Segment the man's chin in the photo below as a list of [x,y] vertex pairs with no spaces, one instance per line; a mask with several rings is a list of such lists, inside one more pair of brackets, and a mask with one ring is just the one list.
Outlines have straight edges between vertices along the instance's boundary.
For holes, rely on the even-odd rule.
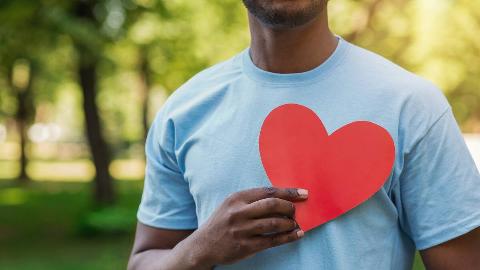
[[243,0],[243,1],[249,12],[264,24],[273,28],[291,28],[300,26],[306,24],[316,18],[322,12],[324,4],[324,0],[309,0],[299,1],[277,0],[270,1],[254,0]]

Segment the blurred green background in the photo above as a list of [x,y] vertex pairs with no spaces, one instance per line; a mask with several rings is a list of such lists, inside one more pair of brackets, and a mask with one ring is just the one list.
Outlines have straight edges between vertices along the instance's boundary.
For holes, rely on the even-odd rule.
[[[145,134],[156,112],[170,93],[198,71],[232,56],[249,45],[249,35],[245,11],[240,0],[101,0],[97,1],[85,0],[1,0],[0,5],[0,269],[124,269],[133,238],[136,210],[140,199],[145,164],[143,151]],[[408,0],[332,0],[329,5],[330,21],[334,31],[349,41],[372,50],[434,82],[446,93],[476,161],[480,160],[480,54],[480,1]],[[417,257],[414,269],[424,269]]]

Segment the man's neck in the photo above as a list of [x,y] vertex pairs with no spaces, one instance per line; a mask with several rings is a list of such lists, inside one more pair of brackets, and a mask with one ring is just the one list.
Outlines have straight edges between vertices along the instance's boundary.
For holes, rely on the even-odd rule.
[[320,65],[332,54],[336,47],[338,42],[335,36],[329,31],[326,9],[322,14],[313,20],[306,24],[295,28],[281,29],[273,29],[264,25],[256,18],[249,13],[249,21],[252,40],[250,53],[254,64],[264,70],[277,73],[296,73],[308,71]]

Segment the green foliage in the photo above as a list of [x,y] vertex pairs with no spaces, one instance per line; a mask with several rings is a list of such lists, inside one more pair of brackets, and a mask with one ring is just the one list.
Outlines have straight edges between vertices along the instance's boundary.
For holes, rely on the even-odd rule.
[[135,209],[124,208],[117,206],[111,206],[113,207],[108,207],[91,211],[82,216],[78,224],[80,234],[88,236],[109,235],[119,235],[127,233],[131,233],[136,223],[135,217],[136,215]]
[[[9,71],[16,59],[25,58],[33,62],[36,72],[33,85],[33,99],[37,108],[43,108],[36,116],[42,121],[55,121],[69,131],[69,140],[83,137],[83,120],[76,73],[77,54],[76,47],[86,48],[91,56],[79,60],[86,61],[93,57],[99,59],[98,75],[100,82],[98,101],[106,137],[114,147],[116,155],[122,155],[132,144],[143,141],[142,113],[139,72],[142,59],[148,59],[147,72],[151,79],[150,84],[152,101],[149,116],[150,121],[163,101],[163,93],[171,93],[189,78],[202,69],[234,55],[248,44],[248,32],[245,12],[240,1],[156,1],[142,0],[136,1],[122,0],[88,1],[11,1],[2,1],[0,8],[0,17],[7,22],[0,24],[0,107],[0,117],[12,117],[16,109],[14,96],[8,85]],[[88,21],[78,16],[79,3],[95,4],[94,21]],[[68,108],[68,118],[60,111],[64,107]]]
[[477,33],[480,26],[480,6],[478,1],[433,1],[429,0],[409,1],[385,1],[379,0],[361,1],[339,0],[330,2],[331,13],[331,20],[334,30],[350,39],[355,43],[374,51],[410,70],[432,81],[444,91],[452,106],[456,117],[465,132],[480,132],[480,126],[480,59],[480,40]]
[[[134,227],[136,210],[140,199],[141,182],[118,182],[120,197],[117,208],[115,215],[119,215],[123,212],[125,216],[113,218],[122,224],[114,226],[124,228],[114,234],[110,231],[95,231],[94,238],[80,230],[79,220],[93,213],[101,214],[93,209],[90,200],[90,184],[62,183],[49,183],[33,184],[25,188],[21,188],[2,183],[0,190],[0,244],[0,269],[125,269],[131,247]],[[109,219],[110,211],[104,211],[105,217],[98,217],[94,219]]]
[[[15,102],[8,85],[8,72],[15,60],[21,58],[31,60],[37,72],[33,86],[35,107],[47,105],[50,109],[41,118],[45,121],[59,121],[75,139],[83,136],[83,122],[80,111],[82,102],[79,98],[75,72],[76,58],[75,44],[80,44],[101,60],[98,75],[100,79],[100,94],[98,101],[104,126],[105,134],[120,156],[132,143],[143,141],[140,69],[143,59],[148,59],[147,70],[150,77],[150,121],[162,102],[162,93],[170,93],[201,69],[226,59],[248,46],[249,36],[245,11],[241,2],[237,0],[196,1],[116,0],[95,1],[95,22],[84,21],[76,15],[76,8],[81,1],[16,1],[11,0],[0,3],[0,98],[0,119],[11,116],[15,110]],[[480,65],[470,64],[480,62],[480,42],[475,32],[479,27],[480,9],[476,1],[439,2],[426,0],[416,1],[391,1],[373,0],[361,2],[350,0],[336,0],[329,4],[331,26],[335,32],[360,45],[375,51],[397,63],[432,80],[444,90],[452,105],[456,116],[465,131],[473,132],[480,129],[480,76]],[[60,104],[69,101],[70,118],[61,117]]]

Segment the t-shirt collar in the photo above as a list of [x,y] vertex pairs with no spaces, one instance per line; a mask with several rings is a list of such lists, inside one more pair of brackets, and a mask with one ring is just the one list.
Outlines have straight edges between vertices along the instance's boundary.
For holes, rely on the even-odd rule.
[[246,48],[241,54],[244,73],[253,80],[260,82],[274,84],[299,84],[319,79],[324,76],[338,64],[348,48],[348,42],[336,34],[338,41],[337,46],[332,54],[320,65],[308,71],[297,73],[275,73],[264,70],[256,66],[253,62],[250,55],[250,47]]

